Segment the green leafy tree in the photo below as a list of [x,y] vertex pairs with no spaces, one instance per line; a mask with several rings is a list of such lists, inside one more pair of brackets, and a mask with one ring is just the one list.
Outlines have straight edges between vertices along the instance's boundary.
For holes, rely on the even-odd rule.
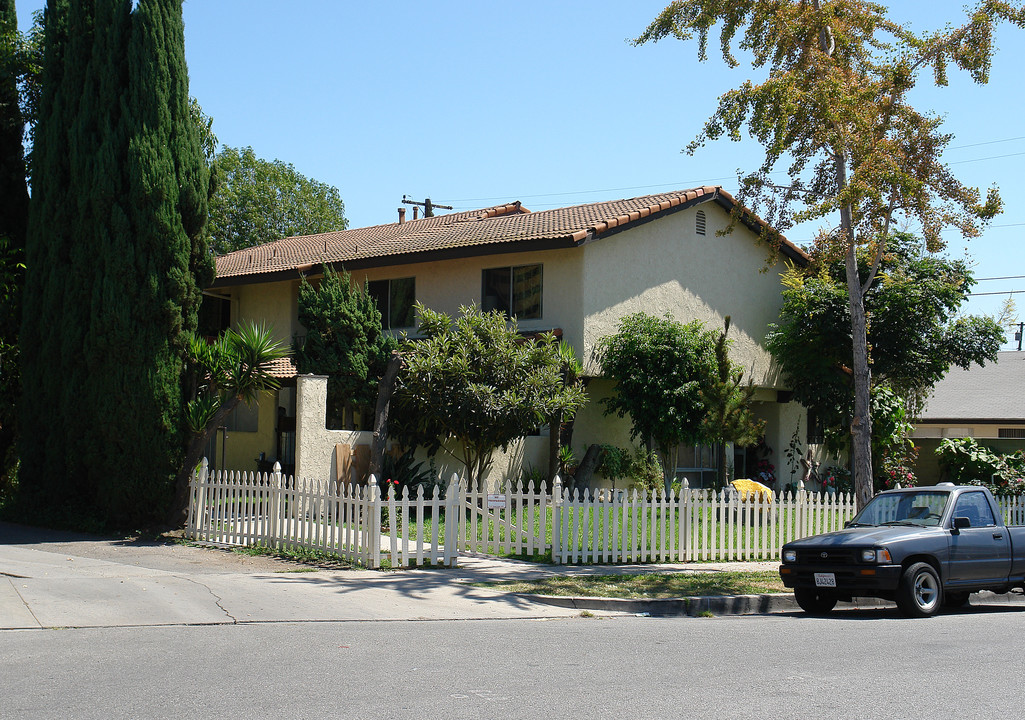
[[727,465],[725,459],[725,443],[735,443],[741,446],[755,445],[764,433],[764,422],[756,419],[751,408],[751,402],[755,392],[753,381],[743,382],[743,368],[730,360],[728,350],[729,341],[727,337],[731,322],[730,316],[725,316],[723,330],[716,339],[714,349],[714,373],[699,390],[699,396],[707,411],[702,421],[702,434],[719,445],[717,474],[719,487],[725,487],[727,480]]
[[[929,253],[909,235],[899,233],[892,238],[877,271],[881,279],[866,292],[864,303],[871,324],[867,336],[871,350],[873,387],[887,386],[900,396],[911,413],[916,413],[932,388],[952,366],[964,368],[994,360],[1004,335],[999,323],[989,318],[958,315],[975,282],[967,262]],[[849,366],[853,342],[842,262],[816,259],[807,268],[791,268],[784,277],[783,303],[779,321],[770,327],[766,344],[780,366],[795,399],[815,412],[826,428],[845,438],[854,414],[852,377]],[[867,276],[872,258],[861,252],[859,259],[860,273]]]
[[289,355],[289,350],[274,339],[270,328],[247,322],[237,329],[229,329],[213,344],[193,334],[188,338],[186,383],[189,397],[185,415],[187,442],[184,459],[175,478],[175,492],[168,519],[171,526],[180,527],[185,521],[188,505],[188,485],[193,472],[201,460],[205,447],[217,429],[240,404],[255,405],[261,393],[277,389],[280,385],[278,379],[269,372],[272,363]]
[[[941,131],[941,119],[914,109],[910,97],[923,75],[930,74],[935,85],[946,85],[949,65],[965,70],[978,83],[986,83],[994,50],[992,43],[993,27],[1002,20],[1025,26],[1025,14],[1018,3],[983,0],[970,11],[965,25],[917,34],[890,19],[884,5],[853,0],[678,0],[667,7],[634,43],[655,41],[671,36],[684,40],[698,38],[698,58],[705,61],[709,33],[719,24],[722,55],[729,66],[738,66],[733,47],[743,50],[760,77],[722,95],[716,111],[687,149],[692,152],[705,143],[725,136],[738,141],[745,130],[766,149],[762,165],[741,179],[740,199],[757,210],[765,208],[767,220],[781,231],[798,222],[840,216],[838,225],[818,238],[825,253],[843,259],[853,345],[850,366],[853,380],[853,474],[859,505],[872,495],[870,390],[871,378],[865,296],[874,285],[893,221],[917,223],[931,251],[942,248],[941,230],[951,225],[966,237],[978,236],[981,225],[1000,211],[1002,203],[994,188],[983,201],[978,191],[959,182],[941,158],[952,136]],[[866,276],[858,274],[857,251],[865,246],[873,258]],[[779,162],[785,164],[790,183],[779,187],[771,178]],[[766,236],[778,246],[779,236]]]
[[434,454],[450,440],[457,443],[467,478],[481,482],[491,466],[493,453],[560,414],[565,418],[573,415],[586,400],[580,386],[565,384],[557,340],[550,333],[533,340],[520,337],[515,320],[508,322],[502,312],[484,312],[476,306],[462,307],[456,319],[418,304],[419,333],[424,338],[408,342],[404,350],[404,365],[399,376],[399,385],[392,403],[397,436],[402,437],[405,445],[423,444]]
[[162,521],[172,498],[173,478],[181,463],[185,438],[181,378],[186,337],[195,327],[201,285],[212,279],[212,260],[203,237],[210,177],[189,107],[180,0],[109,0],[92,4],[53,0],[47,7],[44,24],[44,66],[32,168],[33,192],[27,251],[26,303],[21,341],[25,382],[24,482],[38,498],[59,497],[109,523],[138,525]]
[[[366,285],[353,285],[349,273],[336,273],[326,266],[320,285],[316,288],[303,277],[299,290],[298,316],[307,333],[302,343],[295,348],[296,365],[300,373],[310,373],[328,376],[328,399],[329,423],[337,424],[338,419],[351,417],[354,407],[371,407],[376,400],[379,380],[392,353],[398,346],[397,341],[383,331],[380,313],[373,298],[369,294]],[[351,427],[351,419],[344,423]]]
[[670,319],[638,313],[622,318],[615,333],[601,338],[594,351],[604,374],[615,382],[614,394],[602,400],[606,415],[630,416],[632,440],[651,442],[660,453],[667,488],[677,465],[679,446],[684,443],[695,444],[707,441],[705,422],[707,410],[700,389],[716,376],[715,333],[704,329],[703,323],[696,320],[686,324]]
[[210,225],[211,245],[215,253],[221,254],[291,236],[304,235],[345,229],[344,204],[336,188],[300,174],[293,165],[278,160],[268,161],[257,157],[251,147],[240,149],[225,146],[216,156],[218,186],[210,204]]

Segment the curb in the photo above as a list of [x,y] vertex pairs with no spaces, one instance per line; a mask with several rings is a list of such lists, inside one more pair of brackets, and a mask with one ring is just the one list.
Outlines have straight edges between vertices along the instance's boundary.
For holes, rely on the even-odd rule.
[[[792,594],[775,594],[720,596],[706,596],[663,599],[624,599],[578,596],[555,596],[521,593],[516,593],[521,597],[533,601],[560,607],[574,609],[629,613],[659,617],[687,616],[694,617],[706,612],[716,616],[776,614],[801,611]],[[893,607],[893,603],[868,598],[855,598],[852,603],[840,602],[837,609],[879,609]]]

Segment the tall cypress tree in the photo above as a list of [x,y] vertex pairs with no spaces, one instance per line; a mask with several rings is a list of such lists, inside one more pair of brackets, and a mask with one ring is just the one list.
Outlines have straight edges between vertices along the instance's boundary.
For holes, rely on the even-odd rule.
[[[64,62],[47,56],[41,114],[37,143],[43,141],[34,177],[42,191],[38,207],[33,200],[30,248],[40,264],[30,268],[33,300],[38,297],[40,313],[24,312],[33,327],[24,344],[38,343],[32,351],[32,387],[26,382],[26,397],[33,397],[36,384],[47,402],[32,401],[31,423],[42,436],[26,450],[25,482],[44,492],[73,492],[81,505],[106,521],[123,525],[159,521],[171,498],[171,481],[183,452],[181,376],[184,332],[195,327],[200,291],[197,282],[212,278],[212,266],[203,235],[209,179],[196,126],[189,112],[181,0],[140,0],[134,11],[129,0],[49,0],[46,31]],[[75,32],[57,34],[62,20]],[[51,31],[50,15],[59,21]]]
[[75,43],[68,37],[69,0],[48,0],[44,15],[43,66],[33,155],[32,194],[26,243],[26,272],[23,296],[23,318],[20,338],[23,379],[21,461],[21,487],[30,502],[62,501],[69,504],[81,504],[87,496],[68,474],[64,449],[66,434],[62,394],[65,359],[62,355],[60,325],[65,304],[64,281],[67,271],[71,226],[77,205],[71,195],[68,123],[77,106],[91,42],[92,16],[83,6],[78,10]]
[[[28,218],[28,194],[26,185],[23,146],[24,119],[21,114],[18,87],[19,66],[23,63],[19,57],[20,49],[12,46],[0,53],[0,236],[6,237],[14,249],[24,249]],[[3,42],[14,42],[17,37],[17,19],[14,0],[0,0],[0,34]]]
[[14,0],[0,0],[0,113],[0,492],[9,462],[13,461],[12,448],[15,436],[15,400],[20,393],[19,366],[17,355],[17,340],[20,323],[20,292],[23,281],[22,271],[28,216],[28,198],[22,140],[25,122],[21,113],[18,83],[25,60],[17,31],[17,20]]
[[190,115],[181,0],[141,0],[131,17],[131,35],[127,47],[127,89],[118,138],[128,138],[126,163],[98,170],[98,175],[121,171],[127,192],[121,194],[106,223],[101,252],[104,267],[93,291],[94,316],[90,331],[91,352],[101,369],[94,377],[94,412],[118,422],[102,424],[103,455],[108,465],[116,463],[119,473],[101,475],[100,502],[111,517],[157,521],[163,517],[170,502],[173,476],[182,458],[184,446],[181,382],[185,332],[195,329],[200,295],[196,275],[212,276],[212,266],[203,235],[208,199],[209,177],[196,126]]

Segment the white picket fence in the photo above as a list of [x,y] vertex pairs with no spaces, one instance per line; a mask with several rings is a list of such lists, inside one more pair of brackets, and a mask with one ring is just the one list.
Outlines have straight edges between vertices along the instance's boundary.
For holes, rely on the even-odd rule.
[[729,492],[686,489],[654,495],[609,490],[595,493],[564,491],[557,479],[551,495],[536,487],[517,487],[500,493],[467,486],[453,476],[445,492],[389,492],[373,480],[365,486],[294,480],[279,473],[211,472],[204,464],[193,478],[187,528],[190,539],[228,545],[264,545],[275,548],[302,548],[326,553],[369,567],[403,567],[436,564],[453,565],[463,552],[551,559],[555,563],[634,563],[706,560],[769,560],[778,558],[781,546],[789,540],[839,528],[854,514],[854,499],[847,495],[785,494],[767,502]]
[[[229,545],[265,545],[275,548],[300,548],[327,553],[367,567],[454,565],[462,552],[551,560],[555,563],[637,563],[687,561],[778,560],[782,545],[791,540],[839,529],[855,514],[855,499],[849,494],[784,493],[764,500],[752,493],[745,498],[735,491],[683,490],[653,494],[620,491],[576,492],[563,489],[557,477],[551,494],[538,487],[518,487],[500,492],[466,485],[453,475],[445,491],[390,492],[372,480],[365,486],[296,480],[275,473],[210,472],[205,465],[193,477],[187,532],[194,540]],[[1025,496],[998,498],[1007,524],[1025,524]]]

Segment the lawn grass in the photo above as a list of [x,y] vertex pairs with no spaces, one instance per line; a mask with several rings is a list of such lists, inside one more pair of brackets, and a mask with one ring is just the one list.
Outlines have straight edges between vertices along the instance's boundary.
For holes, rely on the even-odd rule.
[[777,573],[772,571],[726,571],[722,572],[676,573],[660,573],[556,576],[524,581],[475,583],[476,586],[509,592],[562,596],[583,596],[637,599],[662,599],[699,596],[712,596],[784,593],[788,592]]
[[337,569],[349,569],[355,566],[336,555],[315,550],[298,547],[282,548],[274,548],[261,544],[256,545],[233,548],[232,551],[239,554],[251,556],[267,556],[295,562],[324,567],[328,566]]
[[[572,545],[581,556],[594,548],[599,550],[607,546],[609,554],[646,555],[647,562],[660,552],[661,539],[665,533],[671,534],[670,548],[678,543],[680,515],[676,512],[663,510],[649,511],[642,524],[640,516],[629,512],[624,523],[620,514],[614,520],[600,511],[592,513],[568,507],[563,532],[572,538]],[[778,519],[770,526],[763,520],[750,525],[742,520],[733,522],[723,528],[713,509],[706,509],[693,516],[694,530],[688,529],[686,540],[694,553],[701,559],[715,559],[729,546],[738,557],[766,559],[774,557],[781,538],[795,538],[795,518]],[[535,553],[531,555],[516,550],[514,542],[507,550],[508,529],[488,517],[479,517],[475,537],[471,537],[469,520],[460,525],[459,547],[502,557],[539,562],[552,562],[553,510],[549,505],[543,517],[536,506],[522,510],[500,510],[496,514],[517,528],[512,534],[524,533],[532,526],[535,539]],[[424,517],[422,524],[399,517],[399,537],[405,536],[413,543],[420,535],[429,543],[432,539],[433,526],[437,523],[437,541],[444,542],[446,517]],[[814,515],[824,529],[841,527],[845,518],[838,510],[815,510]],[[609,522],[614,523],[616,533],[610,534]],[[528,514],[533,514],[533,522],[528,524]]]

